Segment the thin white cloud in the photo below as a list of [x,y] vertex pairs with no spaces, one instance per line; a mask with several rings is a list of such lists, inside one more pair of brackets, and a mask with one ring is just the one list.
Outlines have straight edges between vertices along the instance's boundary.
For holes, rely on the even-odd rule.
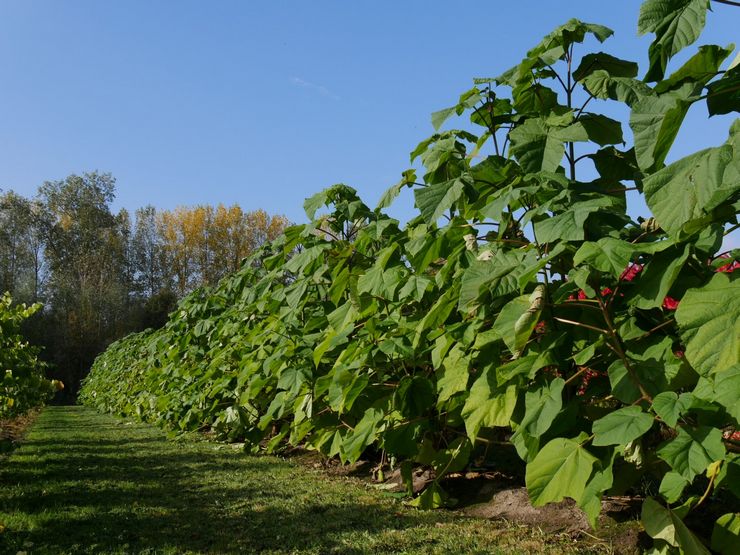
[[316,92],[322,96],[336,100],[340,100],[340,97],[331,92],[329,89],[324,86],[307,81],[299,77],[293,76],[290,81],[296,86],[311,90]]

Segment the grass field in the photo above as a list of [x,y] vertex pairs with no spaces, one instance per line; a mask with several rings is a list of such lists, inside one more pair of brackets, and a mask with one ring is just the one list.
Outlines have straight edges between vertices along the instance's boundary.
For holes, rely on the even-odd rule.
[[227,445],[203,441],[194,436],[172,442],[157,428],[109,417],[81,407],[49,407],[40,415],[23,445],[0,463],[0,553],[56,554],[69,553],[332,553],[353,554],[376,553],[573,553],[578,547],[566,536],[546,535],[536,530],[462,517],[449,511],[422,512],[411,509],[354,479],[332,477],[275,457],[247,455]]

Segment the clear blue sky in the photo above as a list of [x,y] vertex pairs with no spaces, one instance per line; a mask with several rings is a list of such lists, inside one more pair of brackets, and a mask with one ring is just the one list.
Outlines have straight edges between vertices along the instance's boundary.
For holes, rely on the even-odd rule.
[[[600,49],[644,64],[649,38],[635,36],[639,1],[543,1],[531,0],[472,2],[426,1],[196,1],[0,0],[0,188],[32,196],[40,183],[95,169],[112,173],[118,179],[116,208],[134,209],[149,203],[161,208],[202,203],[237,203],[246,209],[262,208],[303,222],[302,199],[333,183],[343,182],[355,187],[371,206],[409,165],[408,152],[432,131],[429,113],[455,103],[459,93],[470,87],[472,77],[496,75],[513,65],[546,33],[572,16],[614,28],[616,34]],[[729,118],[707,121],[704,106],[695,106],[677,144],[677,155],[725,141]],[[701,43],[740,43],[740,9],[714,3]],[[404,219],[411,214],[412,198],[407,194],[391,213]]]

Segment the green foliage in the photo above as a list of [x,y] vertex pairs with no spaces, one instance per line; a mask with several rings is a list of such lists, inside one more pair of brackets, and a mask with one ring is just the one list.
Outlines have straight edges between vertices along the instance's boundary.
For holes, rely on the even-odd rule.
[[[447,502],[440,479],[486,452],[480,446],[512,430],[511,442],[526,465],[526,482],[534,505],[573,498],[595,526],[603,494],[654,482],[670,507],[648,498],[643,511],[645,526],[660,548],[702,552],[702,544],[683,522],[686,513],[719,489],[736,496],[737,457],[731,433],[737,429],[740,365],[737,251],[720,253],[723,233],[737,224],[740,189],[736,140],[740,123],[734,122],[727,143],[664,165],[687,110],[723,79],[719,67],[731,50],[709,45],[664,80],[668,59],[700,34],[707,2],[649,1],[641,14],[640,31],[656,33],[648,79],[638,81],[636,64],[600,52],[576,56],[589,34],[603,43],[612,31],[573,19],[546,37],[518,66],[463,93],[457,105],[433,114],[436,134],[419,144],[410,157],[423,163],[422,183],[410,169],[372,211],[345,184],[332,187],[305,202],[311,223],[293,227],[246,261],[243,268],[208,291],[198,291],[183,301],[164,328],[117,342],[98,359],[83,389],[83,401],[100,409],[139,416],[182,431],[209,427],[228,437],[246,439],[252,449],[274,450],[283,444],[299,444],[351,462],[370,450],[380,453],[381,464],[424,465],[434,472],[434,481],[414,504],[431,508]],[[382,211],[406,186],[413,189],[419,215],[402,228]],[[625,146],[622,124],[592,110],[600,100],[627,104],[635,144]],[[637,222],[627,212],[626,196],[643,194],[655,217]],[[469,115],[469,130],[438,130],[453,115]],[[592,162],[595,169],[587,182],[581,164]],[[698,487],[707,493],[699,499],[688,496]],[[714,107],[728,108],[728,97]]]
[[13,305],[10,295],[6,293],[0,297],[0,420],[6,418],[21,414],[46,402],[61,385],[60,382],[47,380],[44,373],[46,365],[38,359],[39,349],[30,345],[21,334],[21,324],[41,308],[39,304],[28,307],[24,305]]

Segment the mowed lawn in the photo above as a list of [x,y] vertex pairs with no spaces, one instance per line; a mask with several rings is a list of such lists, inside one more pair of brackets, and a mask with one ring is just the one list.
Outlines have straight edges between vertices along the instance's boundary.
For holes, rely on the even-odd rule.
[[23,444],[9,457],[0,460],[0,553],[54,554],[71,553],[345,553],[555,553],[575,551],[577,547],[566,536],[548,536],[535,530],[463,517],[449,511],[424,512],[409,508],[355,479],[334,477],[275,457],[247,455],[231,446],[189,438],[172,441],[158,428],[102,415],[84,407],[50,407],[44,410]]

